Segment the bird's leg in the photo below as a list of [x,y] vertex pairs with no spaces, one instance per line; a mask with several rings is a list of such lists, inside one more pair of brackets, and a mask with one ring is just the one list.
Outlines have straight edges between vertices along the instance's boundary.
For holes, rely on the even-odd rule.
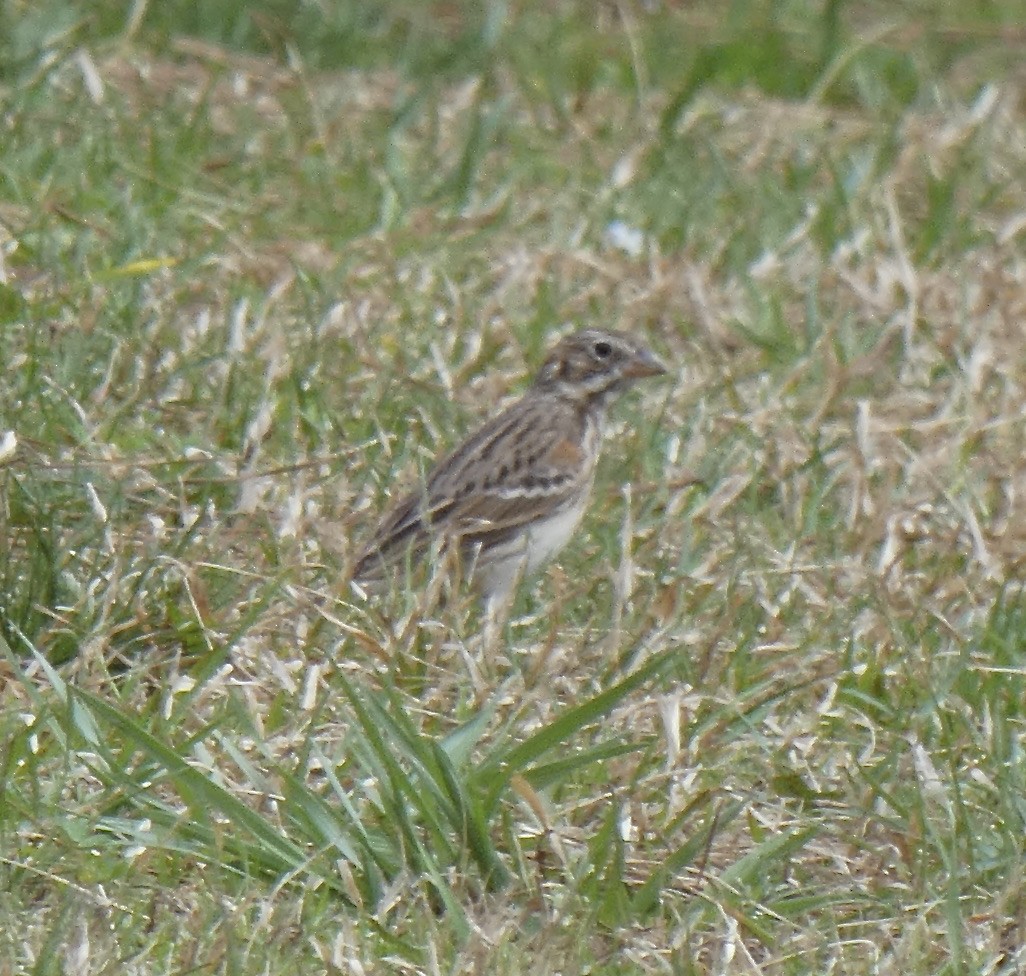
[[517,590],[526,570],[527,558],[526,553],[522,557],[517,559],[515,566],[510,567],[511,571],[497,576],[495,585],[485,594],[485,605],[483,617],[481,655],[490,665],[500,654],[504,644],[504,635]]

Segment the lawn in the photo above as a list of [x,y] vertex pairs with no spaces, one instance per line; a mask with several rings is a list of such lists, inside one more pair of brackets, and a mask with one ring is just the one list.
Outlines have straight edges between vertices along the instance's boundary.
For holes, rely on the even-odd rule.
[[[0,975],[97,973],[880,974],[1008,974],[1026,969],[1026,597],[1020,581],[1026,552],[1026,17],[1016,2],[604,0],[346,0],[128,4],[13,0],[0,9]],[[522,587],[506,629],[487,647],[474,597],[425,577],[365,602],[346,583],[347,568],[383,506],[471,427],[523,389],[555,336],[592,324],[638,333],[673,367],[617,404],[584,529],[551,569]]]

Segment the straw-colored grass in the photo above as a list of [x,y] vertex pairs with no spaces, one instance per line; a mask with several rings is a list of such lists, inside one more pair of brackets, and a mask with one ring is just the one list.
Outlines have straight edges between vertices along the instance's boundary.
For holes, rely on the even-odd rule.
[[[410,5],[392,1],[299,10],[226,5],[216,21],[176,4],[71,17],[60,4],[20,10],[19,29],[1,41],[0,264],[0,879],[0,973],[59,972],[1012,973],[1022,967],[1024,608],[1026,205],[1026,116],[1016,11],[895,8],[788,5],[562,4]],[[675,369],[617,406],[586,525],[553,569],[524,586],[497,646],[482,645],[479,611],[467,593],[436,600],[441,576],[364,603],[343,583],[350,560],[387,498],[526,382],[554,335],[590,323],[640,332]]]

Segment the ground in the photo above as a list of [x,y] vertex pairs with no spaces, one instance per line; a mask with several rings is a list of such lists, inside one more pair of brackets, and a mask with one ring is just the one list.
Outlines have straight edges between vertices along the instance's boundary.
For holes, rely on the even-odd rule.
[[[425,2],[76,4],[11,2],[0,17],[0,713],[0,974],[209,972],[995,974],[1024,969],[1026,603],[1020,581],[1026,538],[1026,182],[1026,21],[1016,3],[737,2]],[[497,645],[484,648],[475,598],[424,576],[364,602],[345,575],[382,506],[470,427],[524,387],[555,335],[592,324],[641,334],[673,368],[618,403],[583,532],[548,572],[525,585]]]

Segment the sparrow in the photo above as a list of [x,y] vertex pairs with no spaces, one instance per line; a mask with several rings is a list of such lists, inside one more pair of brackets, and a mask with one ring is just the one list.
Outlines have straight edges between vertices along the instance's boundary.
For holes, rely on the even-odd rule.
[[591,493],[600,452],[607,408],[614,397],[639,379],[664,374],[668,369],[644,344],[621,332],[586,328],[556,343],[530,386],[520,399],[480,427],[432,468],[420,485],[400,498],[385,514],[357,558],[352,580],[363,589],[411,559],[422,557],[439,543],[456,548],[464,571],[492,607],[507,602],[520,579],[533,573],[560,552],[578,528]]

